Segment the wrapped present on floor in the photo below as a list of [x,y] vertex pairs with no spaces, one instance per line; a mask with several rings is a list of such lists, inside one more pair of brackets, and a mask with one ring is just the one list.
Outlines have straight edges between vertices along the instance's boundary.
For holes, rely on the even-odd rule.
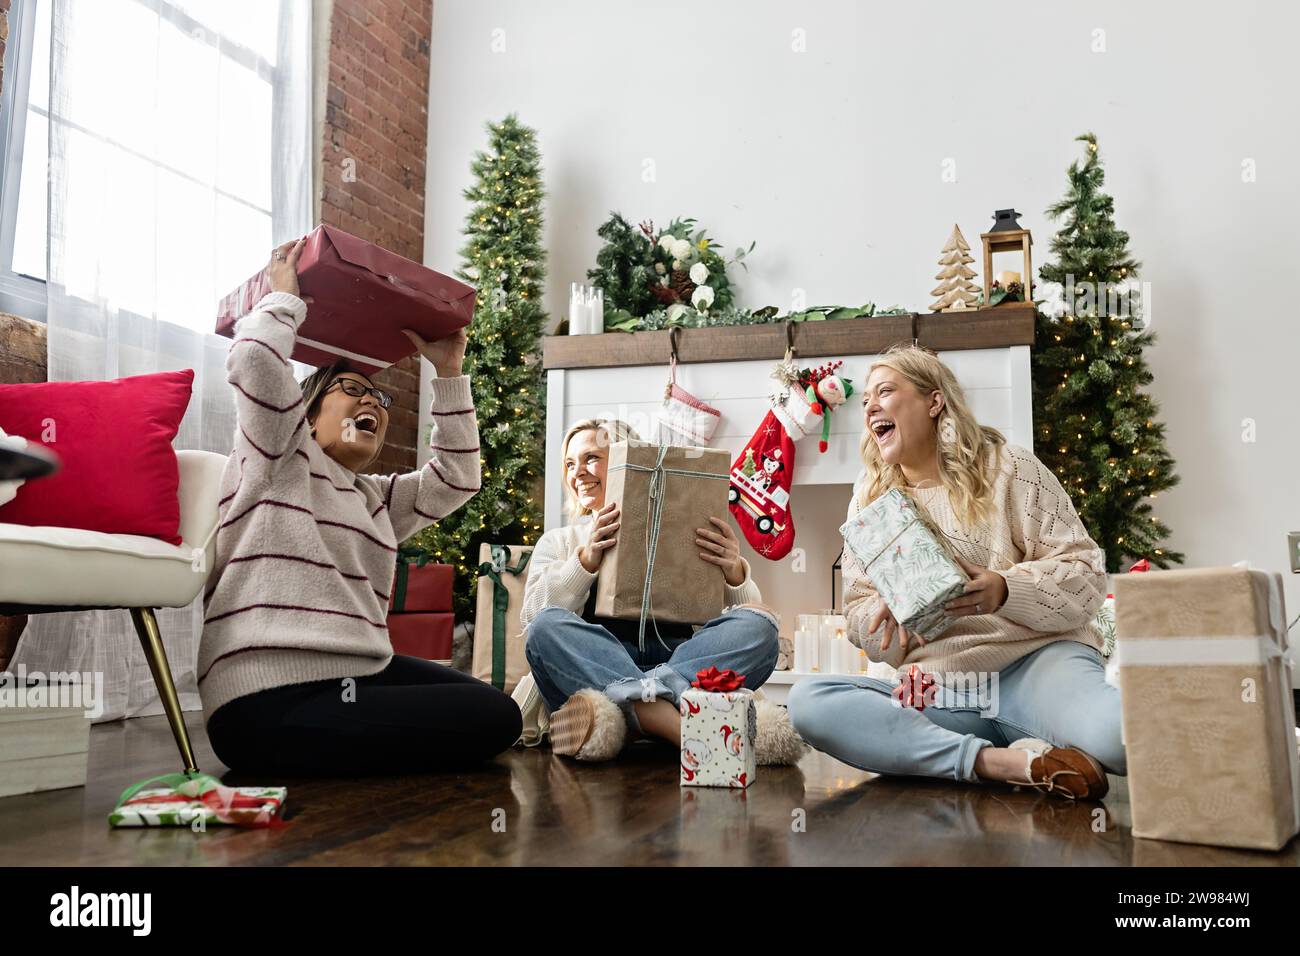
[[1118,575],[1114,581],[1118,663],[1121,673],[1122,713],[1134,836],[1231,847],[1279,849],[1300,829],[1300,766],[1294,736],[1295,722],[1281,575],[1236,568],[1211,568]]
[[723,787],[744,789],[754,782],[756,775],[755,745],[756,731],[756,712],[753,692],[742,687],[744,678],[729,670],[720,672],[715,667],[700,671],[692,687],[682,693],[679,704],[681,716],[681,786]]
[[528,566],[533,550],[531,546],[482,543],[480,547],[472,667],[473,676],[489,683],[507,693],[512,693],[529,668],[525,655],[525,639],[520,617]]
[[654,620],[701,625],[722,613],[725,580],[722,568],[698,559],[697,528],[712,528],[710,517],[728,520],[728,494],[731,459],[729,452],[709,448],[660,446],[636,440],[611,443],[606,468],[606,503],[618,503],[621,513],[617,544],[604,553],[596,586],[595,615],[638,622],[642,641],[647,623]]
[[[321,225],[310,233],[298,260],[298,278],[301,296],[314,299],[300,328],[291,358],[319,367],[345,358],[359,371],[370,375],[416,353],[415,347],[402,330],[409,327],[431,342],[471,324],[476,296],[475,288],[331,226]],[[265,268],[222,299],[218,307],[216,333],[233,338],[235,325],[271,288]]]
[[401,551],[399,555],[389,601],[389,614],[432,612],[451,612],[453,608],[454,570],[452,565],[427,562],[426,555]]
[[880,496],[840,528],[840,533],[894,617],[906,630],[929,639],[940,637],[957,619],[945,612],[945,603],[962,594],[969,578],[956,561],[942,533],[931,525],[909,496],[895,488]]
[[454,614],[449,612],[433,613],[391,613],[387,619],[390,640],[395,654],[420,658],[449,666],[451,661],[455,623]]
[[109,824],[114,827],[188,827],[199,830],[210,824],[246,827],[268,827],[282,823],[280,816],[287,794],[286,787],[227,787],[211,775],[172,773],[146,780],[126,789],[109,815]]

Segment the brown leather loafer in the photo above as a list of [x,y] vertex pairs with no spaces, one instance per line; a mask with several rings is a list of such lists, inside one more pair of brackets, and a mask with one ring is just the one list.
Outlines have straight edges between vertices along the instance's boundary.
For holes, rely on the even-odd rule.
[[1042,740],[1026,738],[1012,743],[1011,748],[1026,751],[1028,763],[1025,782],[1015,781],[1016,785],[1028,786],[1067,800],[1100,800],[1108,793],[1109,783],[1105,771],[1096,759],[1079,749],[1055,747]]

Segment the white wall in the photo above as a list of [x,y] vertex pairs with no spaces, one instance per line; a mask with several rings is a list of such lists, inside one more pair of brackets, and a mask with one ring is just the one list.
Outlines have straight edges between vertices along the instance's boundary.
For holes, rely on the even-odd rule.
[[[692,214],[731,247],[757,240],[741,302],[788,307],[795,289],[806,289],[808,304],[877,302],[925,309],[939,250],[955,221],[975,245],[995,208],[1015,205],[1036,236],[1040,263],[1053,230],[1042,210],[1064,193],[1066,165],[1081,153],[1072,137],[1089,128],[1098,134],[1118,217],[1144,267],[1160,342],[1148,355],[1182,484],[1155,502],[1192,566],[1250,560],[1256,567],[1286,572],[1285,531],[1300,529],[1300,443],[1296,424],[1300,322],[1288,301],[1300,240],[1295,162],[1300,146],[1294,99],[1300,75],[1293,47],[1300,9],[1284,4],[1066,3],[781,3],[770,0],[634,3],[605,0],[436,0],[431,64],[426,261],[447,270],[457,263],[470,155],[485,143],[484,123],[512,111],[538,130],[547,190],[548,306],[556,320],[567,306],[567,287],[594,263],[597,225],[615,208],[634,221]],[[1287,576],[1289,617],[1300,611],[1300,576]],[[1256,160],[1257,182],[1241,182],[1244,158]],[[941,181],[941,163],[956,162],[957,182]],[[1092,53],[1095,30],[1105,30],[1106,52]],[[1241,440],[1247,417],[1255,421],[1256,442]],[[806,53],[791,50],[795,30],[804,30]],[[646,159],[655,161],[655,181],[642,179]]]

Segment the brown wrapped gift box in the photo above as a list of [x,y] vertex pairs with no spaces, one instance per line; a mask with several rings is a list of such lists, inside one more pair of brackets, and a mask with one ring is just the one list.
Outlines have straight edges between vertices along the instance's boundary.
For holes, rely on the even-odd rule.
[[1224,846],[1279,850],[1300,828],[1300,769],[1294,733],[1295,717],[1289,669],[1285,659],[1286,627],[1280,575],[1234,568],[1208,568],[1115,576],[1114,584],[1123,720],[1134,836]]
[[710,516],[728,520],[727,498],[731,457],[723,450],[697,447],[668,447],[663,453],[661,477],[651,474],[662,453],[659,445],[636,441],[610,444],[606,480],[606,502],[618,502],[621,513],[617,543],[603,558],[597,584],[595,613],[600,616],[639,621],[648,566],[647,541],[653,514],[652,483],[661,481],[660,522],[650,589],[650,616],[661,621],[702,624],[721,614],[725,581],[721,567],[700,560],[696,529],[711,527]]

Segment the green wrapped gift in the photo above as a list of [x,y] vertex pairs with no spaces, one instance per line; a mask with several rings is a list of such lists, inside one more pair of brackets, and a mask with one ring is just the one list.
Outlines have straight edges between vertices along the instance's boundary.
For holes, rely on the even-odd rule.
[[940,636],[958,619],[945,613],[945,603],[962,593],[969,578],[956,561],[941,532],[931,526],[911,498],[898,489],[891,489],[870,504],[840,528],[840,533],[897,621],[905,628],[929,640]]

